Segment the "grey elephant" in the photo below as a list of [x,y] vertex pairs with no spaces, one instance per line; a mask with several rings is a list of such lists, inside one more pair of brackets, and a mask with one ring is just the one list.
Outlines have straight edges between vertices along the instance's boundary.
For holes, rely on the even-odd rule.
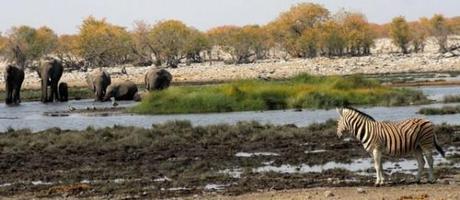
[[119,82],[113,83],[107,87],[106,95],[104,96],[103,101],[107,101],[112,97],[116,100],[136,100],[138,97],[138,90],[137,86],[134,82],[130,81],[123,81]]
[[109,74],[105,71],[99,68],[91,72],[86,78],[88,85],[93,91],[95,94],[95,100],[98,101],[102,101],[105,95],[106,95],[106,91],[107,87],[111,84],[111,79],[110,74]]
[[146,72],[145,77],[145,88],[150,91],[153,90],[162,90],[168,88],[172,80],[172,75],[167,70],[163,69],[159,69],[151,68]]
[[[38,74],[41,79],[41,91],[42,89],[41,101],[45,103],[48,102],[58,101],[59,99],[58,88],[58,84],[61,77],[63,73],[63,67],[62,63],[58,60],[54,59],[52,59],[40,63],[40,65],[38,68]],[[50,91],[48,91],[48,86],[50,86]]]
[[59,85],[58,89],[59,91],[59,101],[64,102],[68,101],[68,84],[64,82],[61,82]]
[[20,92],[22,84],[24,80],[24,72],[23,68],[13,65],[7,65],[5,69],[4,77],[5,81],[5,88],[6,94],[5,103],[8,105],[14,104],[18,104],[21,102],[20,97]]

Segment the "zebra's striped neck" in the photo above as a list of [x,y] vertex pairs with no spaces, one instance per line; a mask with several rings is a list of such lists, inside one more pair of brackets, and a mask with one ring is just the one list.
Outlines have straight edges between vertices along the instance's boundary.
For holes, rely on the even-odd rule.
[[355,112],[351,112],[349,116],[348,115],[349,119],[347,120],[349,124],[350,130],[355,137],[359,140],[367,151],[370,151],[372,146],[371,144],[373,144],[375,139],[375,135],[373,134],[374,130],[375,121],[367,116],[360,113]]

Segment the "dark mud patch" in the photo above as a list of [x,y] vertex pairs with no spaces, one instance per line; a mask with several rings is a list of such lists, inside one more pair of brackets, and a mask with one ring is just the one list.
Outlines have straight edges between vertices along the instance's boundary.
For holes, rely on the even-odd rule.
[[[166,198],[219,193],[229,195],[236,195],[260,190],[301,188],[331,186],[373,185],[372,166],[365,170],[368,174],[337,168],[328,169],[318,172],[300,172],[286,173],[269,171],[259,172],[253,170],[268,164],[273,166],[290,165],[319,165],[334,161],[338,163],[351,163],[357,159],[370,157],[355,140],[339,140],[335,133],[335,121],[330,121],[305,127],[264,125],[254,122],[244,122],[232,125],[191,126],[190,122],[182,121],[175,121],[153,126],[149,129],[130,127],[117,127],[98,129],[88,128],[84,131],[73,131],[53,129],[32,134],[27,130],[10,131],[0,134],[0,196],[12,196],[24,193],[31,193],[39,197],[60,197],[64,196],[85,197],[95,196],[109,198],[121,195],[139,198]],[[460,146],[460,135],[458,127],[444,125],[435,127],[442,146]],[[394,184],[412,184],[413,174],[391,173],[390,178]],[[435,167],[438,177],[445,178],[460,171],[453,165],[446,165],[441,167]],[[454,154],[448,157],[448,161],[458,162],[458,156]],[[229,169],[239,168],[238,174],[227,173]],[[253,153],[248,156],[236,156],[240,152]]]

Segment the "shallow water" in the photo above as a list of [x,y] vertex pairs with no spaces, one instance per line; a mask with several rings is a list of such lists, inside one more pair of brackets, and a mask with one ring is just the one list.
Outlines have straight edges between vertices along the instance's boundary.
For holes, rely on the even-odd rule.
[[[237,112],[225,113],[191,114],[163,115],[142,115],[101,113],[67,113],[64,115],[56,117],[48,113],[58,113],[67,112],[72,107],[78,109],[95,108],[108,108],[112,106],[110,102],[95,102],[92,100],[81,100],[62,103],[43,104],[39,102],[27,102],[23,103],[19,106],[9,107],[0,103],[0,131],[5,132],[8,128],[19,129],[29,128],[34,132],[56,127],[63,129],[82,130],[90,126],[97,128],[108,127],[116,125],[141,127],[148,128],[155,124],[162,123],[173,120],[189,120],[194,125],[205,125],[226,123],[230,124],[234,124],[240,121],[257,121],[263,123],[269,123],[277,125],[292,124],[299,126],[305,126],[315,123],[320,123],[330,119],[337,119],[336,109],[326,110],[317,109],[317,110],[308,109],[298,112],[291,110]],[[448,115],[437,115],[427,116],[416,114],[419,109],[423,107],[440,107],[446,105],[460,105],[460,104],[437,104],[418,106],[390,107],[378,107],[360,108],[365,112],[373,116],[378,120],[387,120],[391,121],[414,117],[419,117],[426,118],[437,124],[444,123],[460,125],[460,114]],[[428,95],[431,99],[438,99],[443,96],[449,94],[460,94],[460,87],[424,87],[419,89]],[[127,107],[134,106],[137,102],[121,101],[118,107]]]
[[[309,165],[305,164],[295,165],[285,164],[278,166],[274,166],[272,162],[261,163],[264,165],[252,169],[252,172],[257,173],[261,173],[270,172],[291,174],[296,173],[320,173],[324,171],[338,168],[343,169],[363,175],[372,175],[376,172],[369,172],[368,170],[373,168],[373,159],[369,158],[364,158],[356,159],[349,163],[341,163],[332,161],[321,165]],[[417,172],[417,161],[414,159],[402,159],[396,162],[388,161],[383,158],[383,168],[387,174],[400,173],[410,174],[415,175]],[[450,165],[451,167],[460,168],[460,163],[452,163],[444,158],[443,158],[438,154],[433,156],[434,160],[434,166],[435,168],[440,165]],[[239,178],[243,172],[243,168],[234,168],[232,169],[221,170],[220,172],[235,178]],[[453,155],[460,155],[460,148],[456,147],[449,147],[446,152],[446,156]],[[314,150],[323,152],[325,150]],[[428,168],[426,164],[425,169]]]

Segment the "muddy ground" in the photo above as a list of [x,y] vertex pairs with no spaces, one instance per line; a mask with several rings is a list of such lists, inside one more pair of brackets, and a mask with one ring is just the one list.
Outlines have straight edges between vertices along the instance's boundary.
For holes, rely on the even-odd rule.
[[[0,197],[9,198],[27,198],[31,197],[52,198],[102,198],[133,199],[187,197],[192,198],[228,196],[237,196],[260,191],[272,191],[305,188],[358,186],[363,187],[372,186],[374,178],[372,166],[365,170],[356,172],[343,169],[330,169],[320,172],[285,173],[273,172],[258,172],[254,169],[264,166],[298,165],[302,164],[309,165],[323,164],[332,161],[347,163],[359,158],[370,157],[355,140],[339,140],[336,136],[335,121],[305,127],[264,125],[253,122],[243,122],[236,125],[217,125],[192,127],[188,121],[177,121],[158,125],[153,125],[151,129],[128,127],[118,127],[99,129],[88,128],[84,131],[73,131],[54,129],[32,134],[27,130],[13,130],[0,134]],[[438,185],[458,185],[460,169],[456,166],[460,161],[460,154],[452,153],[446,159],[447,164],[436,166],[435,173],[438,178]],[[460,146],[460,127],[437,126],[436,131],[443,148]],[[413,184],[414,175],[403,173],[388,174],[390,181],[389,186],[404,186]],[[398,158],[384,158],[388,160],[398,160]],[[232,169],[239,169],[237,174]]]

